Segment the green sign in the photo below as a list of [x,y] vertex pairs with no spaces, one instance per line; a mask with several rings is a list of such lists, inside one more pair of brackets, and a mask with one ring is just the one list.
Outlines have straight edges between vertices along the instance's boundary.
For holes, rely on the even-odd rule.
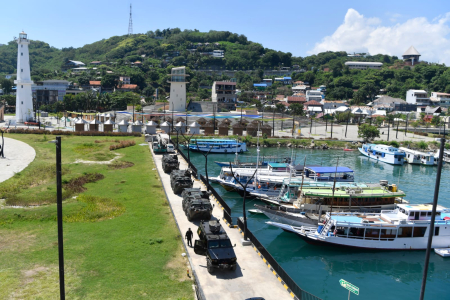
[[357,295],[359,295],[359,288],[352,284],[342,279],[340,280],[339,281],[341,286],[345,288],[351,292]]

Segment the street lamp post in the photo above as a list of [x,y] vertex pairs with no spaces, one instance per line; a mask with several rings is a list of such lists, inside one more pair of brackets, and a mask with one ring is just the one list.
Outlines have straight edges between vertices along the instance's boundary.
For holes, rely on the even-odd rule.
[[62,176],[61,167],[61,136],[57,136],[55,141],[49,141],[56,144],[56,159],[57,193],[57,215],[58,237],[58,243],[59,263],[59,267],[60,299],[64,300],[65,298],[64,270],[63,237],[63,227],[62,204],[62,185],[61,174]]

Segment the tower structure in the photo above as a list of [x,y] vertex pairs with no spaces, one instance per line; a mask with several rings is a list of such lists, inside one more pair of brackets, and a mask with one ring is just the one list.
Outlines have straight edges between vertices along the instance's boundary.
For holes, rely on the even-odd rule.
[[414,66],[414,64],[419,62],[419,59],[421,55],[413,46],[410,46],[405,52],[403,55],[403,58],[406,64]]
[[184,66],[182,67],[172,68],[171,73],[171,79],[168,81],[171,85],[170,90],[169,109],[178,112],[184,112],[186,109],[186,84],[188,83],[186,80],[187,74]]
[[132,15],[132,6],[130,3],[130,15],[129,20],[128,35],[132,35],[133,34],[133,30]]
[[18,44],[17,69],[17,78],[14,82],[16,85],[16,123],[22,123],[31,119],[33,114],[32,88],[33,81],[31,81],[30,73],[30,69],[29,52],[28,46],[30,42],[27,37],[27,34],[22,31],[16,41]]

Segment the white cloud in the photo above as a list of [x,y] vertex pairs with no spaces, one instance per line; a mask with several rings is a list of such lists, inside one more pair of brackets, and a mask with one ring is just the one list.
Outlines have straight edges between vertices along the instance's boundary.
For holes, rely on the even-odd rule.
[[[398,23],[391,26],[382,25],[381,19],[375,18],[367,18],[353,9],[349,9],[346,14],[343,24],[340,25],[333,34],[324,38],[320,42],[316,43],[310,54],[328,51],[367,52],[374,54],[382,54],[395,55],[399,57],[412,45],[422,54],[421,59],[426,61],[450,64],[450,12],[440,16],[430,21],[423,17],[415,18],[407,20],[403,23]],[[393,15],[396,20],[400,15]]]

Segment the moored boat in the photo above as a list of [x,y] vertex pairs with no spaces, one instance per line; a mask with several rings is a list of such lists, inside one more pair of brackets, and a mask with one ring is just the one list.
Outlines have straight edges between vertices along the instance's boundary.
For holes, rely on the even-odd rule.
[[401,146],[398,150],[405,153],[405,161],[411,164],[431,165],[435,164],[434,160],[434,156],[432,153],[428,153],[417,151],[410,149],[402,147]]
[[[268,224],[296,234],[310,244],[370,249],[391,250],[424,250],[427,246],[432,210],[432,204],[398,204],[395,210],[384,210],[379,213],[327,213],[324,224],[317,227],[297,226],[274,222],[267,222]],[[431,248],[445,248],[450,246],[450,210],[438,204],[436,212],[435,226]]]
[[379,144],[365,144],[360,148],[357,149],[361,152],[360,153],[372,159],[390,164],[397,165],[403,165],[405,156],[405,153],[399,151],[397,148],[390,146]]
[[189,148],[190,151],[217,153],[224,153],[222,154],[231,153],[242,153],[247,151],[246,142],[240,142],[234,139],[194,139],[190,141],[189,145],[182,145],[183,149]]

